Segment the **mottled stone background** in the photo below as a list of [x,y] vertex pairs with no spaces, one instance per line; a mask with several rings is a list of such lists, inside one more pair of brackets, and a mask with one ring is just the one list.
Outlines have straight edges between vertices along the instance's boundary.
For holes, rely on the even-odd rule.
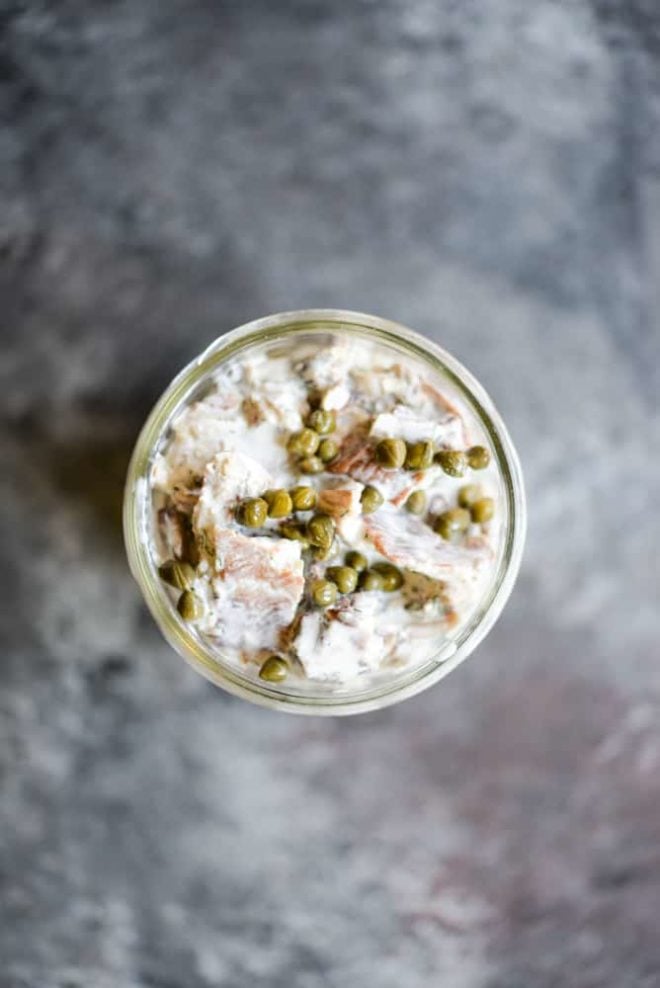
[[[659,582],[660,450],[660,7],[657,0],[328,0],[216,2],[212,0],[1,0],[3,128],[0,139],[2,286],[2,658],[0,980],[2,988],[645,988],[660,985],[660,648]],[[220,332],[268,312],[305,306],[351,307],[400,319],[438,339],[482,378],[508,420],[526,470],[531,511],[528,551],[516,591],[499,624],[472,660],[439,687],[394,709],[349,720],[312,720],[271,713],[227,697],[198,678],[161,641],[126,570],[118,513],[127,458],[144,414],[175,371]]]

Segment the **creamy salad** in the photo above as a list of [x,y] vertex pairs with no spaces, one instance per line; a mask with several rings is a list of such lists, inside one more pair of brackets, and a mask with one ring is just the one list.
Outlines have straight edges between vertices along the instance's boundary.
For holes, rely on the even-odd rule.
[[499,553],[498,479],[487,443],[440,377],[384,345],[338,336],[291,347],[272,347],[233,358],[210,376],[202,393],[176,416],[154,460],[150,480],[156,523],[152,551],[183,620],[189,622],[219,656],[273,683],[295,678],[343,684],[366,674],[382,674],[420,663],[440,651],[474,612],[491,582]]

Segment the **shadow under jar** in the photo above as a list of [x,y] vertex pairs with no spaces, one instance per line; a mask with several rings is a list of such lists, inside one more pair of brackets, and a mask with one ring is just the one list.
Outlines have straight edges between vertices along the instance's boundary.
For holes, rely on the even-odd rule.
[[137,441],[128,473],[124,506],[124,530],[130,568],[161,631],[176,651],[209,680],[234,694],[269,707],[311,714],[349,714],[379,708],[416,694],[441,679],[473,651],[498,618],[517,576],[525,535],[525,500],[518,458],[500,416],[482,387],[456,360],[432,342],[405,327],[377,317],[339,310],[309,310],[272,315],[240,327],[218,339],[177,376],[154,407]]

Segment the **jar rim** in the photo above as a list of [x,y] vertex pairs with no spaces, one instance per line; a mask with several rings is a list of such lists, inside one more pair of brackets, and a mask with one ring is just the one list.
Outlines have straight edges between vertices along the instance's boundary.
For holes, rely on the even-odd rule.
[[[520,461],[503,421],[487,391],[457,359],[431,340],[397,322],[356,311],[328,309],[306,309],[273,314],[241,325],[216,339],[177,374],[154,405],[138,436],[128,469],[124,496],[123,517],[124,537],[130,570],[139,586],[149,610],[167,641],[191,666],[216,685],[237,696],[271,708],[307,714],[346,715],[378,709],[415,695],[441,680],[474,651],[496,622],[513,588],[520,567],[526,532],[526,502]],[[359,336],[394,345],[417,357],[450,380],[478,418],[495,452],[507,500],[507,523],[497,575],[492,582],[486,604],[478,607],[465,627],[458,643],[450,641],[429,659],[391,682],[355,690],[351,695],[306,695],[287,692],[285,683],[275,687],[248,678],[237,668],[218,661],[177,615],[175,608],[166,604],[145,531],[149,503],[149,472],[155,452],[172,417],[185,403],[195,385],[241,349],[301,332],[323,332]]]

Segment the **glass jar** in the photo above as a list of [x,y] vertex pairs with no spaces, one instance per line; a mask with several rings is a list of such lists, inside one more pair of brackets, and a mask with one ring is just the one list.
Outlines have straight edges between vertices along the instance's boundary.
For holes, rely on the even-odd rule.
[[[341,310],[307,310],[272,315],[252,322],[223,335],[179,373],[156,404],[140,433],[129,468],[124,499],[124,533],[130,569],[161,632],[174,649],[202,675],[235,695],[269,707],[293,712],[334,715],[363,712],[383,707],[425,690],[448,674],[474,650],[496,621],[511,591],[519,569],[526,529],[526,508],[519,460],[502,420],[484,389],[457,360],[426,338],[401,325],[373,316]],[[210,377],[225,361],[259,349],[285,346],[293,351],[311,340],[348,337],[370,341],[414,361],[441,382],[447,393],[460,403],[463,413],[468,415],[491,449],[497,473],[499,533],[495,564],[483,597],[455,633],[445,637],[432,657],[380,675],[359,677],[343,685],[291,677],[283,683],[265,683],[251,670],[222,657],[222,653],[179,616],[172,596],[158,575],[158,563],[153,554],[155,515],[150,484],[150,473],[154,458],[167,436],[170,424],[186,404],[202,395]]]

